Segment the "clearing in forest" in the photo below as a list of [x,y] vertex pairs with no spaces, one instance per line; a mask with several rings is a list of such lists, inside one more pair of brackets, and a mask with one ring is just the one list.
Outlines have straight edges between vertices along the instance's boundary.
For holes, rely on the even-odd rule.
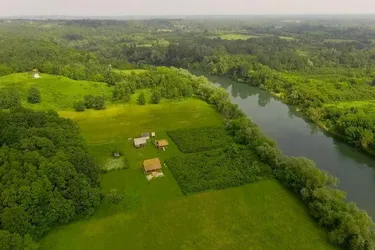
[[[54,229],[41,240],[41,249],[176,249],[180,248],[199,249],[242,249],[251,247],[255,249],[274,249],[282,246],[287,250],[301,245],[306,249],[333,249],[327,240],[326,232],[312,220],[302,202],[268,175],[269,167],[256,162],[256,156],[242,154],[242,149],[230,146],[234,143],[227,138],[223,130],[224,120],[210,105],[200,100],[192,98],[180,100],[162,100],[160,104],[137,105],[135,101],[140,92],[135,93],[128,104],[117,104],[109,101],[106,110],[87,110],[83,112],[72,111],[71,103],[87,94],[100,95],[107,95],[110,101],[111,89],[107,84],[73,80],[63,77],[42,74],[40,79],[29,79],[28,75],[16,74],[0,78],[2,87],[16,86],[24,95],[30,86],[37,85],[41,93],[42,100],[40,104],[25,104],[35,109],[55,109],[61,116],[73,119],[80,127],[91,153],[104,172],[113,170],[101,175],[101,185],[105,199],[91,218],[74,222]],[[166,151],[158,149],[151,141],[144,147],[136,150],[131,139],[145,132],[156,132],[156,139],[166,139],[170,143]],[[148,182],[142,170],[142,161],[153,158],[160,158],[164,176]],[[199,148],[191,147],[190,142],[169,137],[167,131],[185,131],[188,138],[199,141]],[[208,132],[225,140],[224,144],[214,138],[208,139],[210,145],[203,145]],[[190,158],[195,168],[185,169],[180,167]],[[192,130],[202,135],[199,140],[187,131]],[[254,183],[224,190],[208,191],[249,183]],[[197,153],[188,154],[180,151],[178,147],[187,149]],[[200,178],[205,181],[203,186],[195,185]],[[120,152],[122,157],[114,158],[113,152]],[[200,168],[206,159],[208,168]],[[150,93],[143,89],[148,100]],[[197,193],[185,197],[184,193]],[[224,177],[225,182],[220,182],[220,177]],[[184,170],[194,171],[193,175]],[[216,151],[221,154],[212,156]],[[181,181],[185,174],[187,179]],[[218,168],[220,164],[226,168]]]
[[219,37],[224,40],[246,40],[252,38],[258,38],[261,36],[254,35],[242,34],[238,34],[232,33],[234,34],[225,34],[214,36],[210,36],[209,38],[213,39]]
[[[37,79],[33,78],[29,73],[18,73],[0,77],[0,88],[14,88],[20,93],[23,106],[37,110],[45,110],[52,109],[57,111],[62,110],[72,109],[73,103],[79,100],[83,100],[84,95],[92,95],[103,96],[110,101],[112,95],[111,88],[106,83],[100,82],[85,81],[73,80],[67,77],[45,74],[40,74],[41,77]],[[27,102],[27,96],[28,90],[33,87],[37,87],[39,89],[41,97],[41,103],[35,104],[31,104]]]
[[[143,106],[134,104],[114,105],[102,111],[88,111],[81,113],[69,112],[61,112],[65,117],[70,117],[80,125],[83,134],[89,144],[89,149],[103,169],[114,147],[121,148],[126,159],[127,169],[112,171],[101,175],[101,184],[106,198],[93,216],[87,220],[78,221],[55,229],[42,240],[40,249],[148,249],[152,248],[163,249],[177,249],[181,248],[198,249],[242,249],[250,246],[256,249],[273,249],[282,246],[286,249],[304,245],[304,249],[333,249],[327,241],[326,233],[311,219],[302,202],[273,179],[258,181],[248,185],[219,191],[203,192],[185,197],[171,170],[173,166],[168,163],[172,158],[183,159],[195,155],[181,152],[167,131],[182,131],[191,129],[200,133],[210,131],[210,127],[217,132],[212,134],[224,136],[219,126],[223,126],[224,121],[209,104],[196,99],[186,99],[181,101],[166,101],[156,105],[148,104]],[[169,145],[166,151],[159,150],[151,143],[137,150],[128,138],[138,136],[142,133],[156,131],[156,139],[168,139]],[[160,158],[162,165],[164,176],[147,182],[141,168],[144,159]],[[247,159],[240,157],[235,171],[243,171],[242,167],[246,166]],[[109,197],[114,194],[120,198],[116,203]],[[202,191],[215,186],[207,186],[203,189],[196,189],[193,191]],[[211,150],[197,153],[199,155],[217,151]],[[225,182],[226,188],[232,184]],[[198,176],[205,172],[197,171]],[[232,152],[235,158],[237,152]]]

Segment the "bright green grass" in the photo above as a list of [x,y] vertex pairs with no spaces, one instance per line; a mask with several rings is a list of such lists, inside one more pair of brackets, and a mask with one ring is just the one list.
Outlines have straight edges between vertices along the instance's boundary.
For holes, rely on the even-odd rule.
[[165,171],[166,177],[149,182],[145,181],[141,171],[129,169],[130,170],[111,172],[102,176],[102,183],[105,193],[114,188],[125,194],[125,200],[117,206],[103,203],[94,216],[88,220],[79,221],[53,230],[41,242],[41,249],[54,249],[58,250],[75,249],[247,249],[335,249],[327,242],[326,235],[310,217],[300,201],[276,181],[272,180],[263,181],[235,188],[219,191],[202,193],[187,197],[182,196],[169,171]]
[[261,36],[253,35],[237,34],[224,34],[216,36],[211,36],[209,37],[213,39],[219,37],[224,40],[246,40],[250,38],[258,38]]
[[99,111],[93,110],[87,110],[81,113],[73,111],[61,111],[59,115],[75,120],[81,128],[83,135],[88,143],[108,143],[116,141],[138,136],[144,132],[159,132],[184,128],[199,127],[224,124],[221,117],[209,104],[197,99],[187,99],[180,101],[169,101],[155,105],[151,104],[147,105],[128,104],[118,105],[110,105],[104,110]]
[[333,43],[344,43],[348,42],[347,43],[351,42],[355,42],[357,40],[343,39],[324,39],[324,42]]
[[327,107],[330,106],[336,106],[340,108],[344,108],[348,109],[352,107],[362,107],[366,106],[370,107],[371,106],[375,108],[375,100],[369,100],[367,101],[356,101],[342,102],[336,103],[324,104],[323,106]]
[[291,41],[296,39],[294,37],[284,36],[279,36],[280,39]]
[[[85,81],[77,81],[65,77],[46,74],[41,74],[41,78],[37,79],[32,78],[29,73],[18,73],[0,77],[0,87],[14,87],[19,90],[22,96],[22,102],[23,106],[39,110],[53,109],[54,110],[61,110],[72,109],[73,103],[78,100],[83,100],[83,96],[88,94],[97,95],[104,95],[107,99],[111,99],[111,88],[105,83]],[[30,104],[26,102],[28,89],[35,86],[39,89],[41,96],[41,103],[37,104]]]
[[[112,71],[121,75],[127,76],[133,73],[138,74],[146,72],[148,70],[142,69],[134,69],[124,70],[116,69],[112,69]],[[144,47],[146,47],[145,45]]]

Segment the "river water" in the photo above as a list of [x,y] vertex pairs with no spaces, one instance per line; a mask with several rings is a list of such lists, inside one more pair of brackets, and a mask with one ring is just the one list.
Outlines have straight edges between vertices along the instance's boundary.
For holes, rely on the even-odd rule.
[[277,142],[279,147],[286,155],[293,156],[303,156],[312,159],[320,169],[327,171],[332,175],[339,178],[339,188],[347,193],[348,200],[357,203],[358,207],[366,210],[369,215],[375,218],[375,158],[352,147],[326,133],[315,124],[304,120],[294,107],[289,106],[283,103],[278,99],[267,92],[245,84],[235,82],[226,77],[206,76],[210,81],[226,89],[230,94],[232,102],[238,105],[260,128],[265,134]]

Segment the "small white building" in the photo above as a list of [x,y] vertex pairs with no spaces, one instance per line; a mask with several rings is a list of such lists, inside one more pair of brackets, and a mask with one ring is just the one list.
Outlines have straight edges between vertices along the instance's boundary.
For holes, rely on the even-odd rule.
[[134,145],[137,149],[138,148],[145,146],[147,143],[147,139],[142,137],[143,138],[134,138]]
[[41,78],[39,73],[34,73],[33,76],[36,80],[37,79]]

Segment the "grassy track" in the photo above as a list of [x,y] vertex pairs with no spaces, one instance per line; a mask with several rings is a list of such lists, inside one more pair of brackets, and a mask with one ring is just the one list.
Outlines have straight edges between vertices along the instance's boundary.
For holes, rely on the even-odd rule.
[[128,192],[127,201],[131,205],[121,207],[119,212],[104,203],[95,216],[87,221],[81,221],[64,226],[52,231],[41,243],[41,249],[55,249],[59,250],[70,249],[315,249],[334,249],[327,243],[325,234],[310,218],[300,202],[277,182],[272,180],[265,181],[220,191],[202,193],[187,197],[182,197],[174,183],[168,178],[157,180],[151,184],[145,182],[141,173],[130,170],[113,172],[104,175],[102,182],[105,189],[116,188]]

